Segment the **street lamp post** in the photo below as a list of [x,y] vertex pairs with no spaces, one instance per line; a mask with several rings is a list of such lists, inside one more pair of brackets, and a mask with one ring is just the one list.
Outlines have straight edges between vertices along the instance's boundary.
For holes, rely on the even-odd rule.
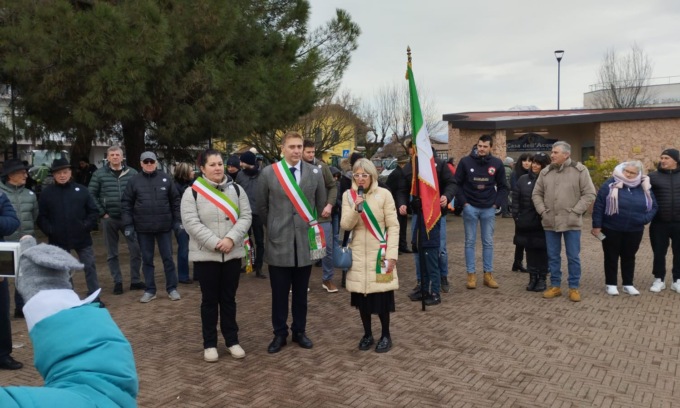
[[555,50],[554,53],[558,63],[558,75],[557,96],[557,110],[560,110],[560,63],[564,53],[564,50]]

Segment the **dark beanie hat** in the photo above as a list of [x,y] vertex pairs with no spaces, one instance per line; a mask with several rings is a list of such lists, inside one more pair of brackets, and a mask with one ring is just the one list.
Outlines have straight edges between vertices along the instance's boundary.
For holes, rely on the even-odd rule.
[[240,155],[240,161],[249,165],[255,165],[257,160],[255,154],[249,151],[247,151]]
[[667,149],[662,152],[662,155],[666,155],[669,156],[678,163],[680,163],[680,153],[677,149],[669,148],[671,149]]
[[227,161],[227,165],[230,166],[237,167],[235,168],[240,168],[240,161],[241,161],[238,155],[231,155],[228,159]]

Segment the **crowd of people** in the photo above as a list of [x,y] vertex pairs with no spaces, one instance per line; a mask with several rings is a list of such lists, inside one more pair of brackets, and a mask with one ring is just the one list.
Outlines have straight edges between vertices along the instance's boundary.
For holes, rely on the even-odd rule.
[[[515,219],[513,271],[528,273],[527,291],[540,292],[545,300],[562,296],[562,244],[566,249],[568,299],[579,303],[581,274],[580,251],[583,216],[592,209],[592,234],[602,241],[605,294],[618,295],[618,270],[620,261],[623,293],[640,295],[634,284],[635,258],[647,223],[654,255],[654,281],[650,292],[665,290],[667,248],[673,243],[672,290],[680,292],[680,153],[672,147],[661,152],[658,168],[647,176],[640,160],[622,161],[597,191],[586,166],[571,159],[571,145],[557,141],[549,153],[522,154],[515,163],[492,156],[493,136],[481,135],[470,154],[455,163],[435,160],[442,216],[430,231],[421,228],[410,190],[413,173],[410,160],[403,160],[383,185],[372,162],[355,152],[341,170],[318,160],[314,143],[295,132],[287,132],[281,142],[282,160],[264,167],[251,150],[225,159],[219,151],[209,149],[198,155],[196,175],[193,164],[177,163],[172,177],[159,169],[155,152],[142,152],[139,172],[125,164],[120,146],[108,148],[106,165],[96,170],[84,159],[74,176],[69,161],[57,158],[50,167],[55,183],[44,188],[39,197],[26,187],[27,167],[16,159],[5,161],[0,196],[0,233],[10,242],[41,229],[50,244],[76,254],[85,272],[87,295],[103,308],[91,234],[101,220],[114,296],[125,292],[117,248],[122,234],[129,251],[129,289],[142,291],[141,304],[156,300],[154,253],[158,245],[169,300],[180,301],[179,284],[199,283],[202,296],[200,310],[205,362],[218,362],[218,326],[232,358],[247,356],[238,339],[236,296],[242,271],[252,269],[258,278],[269,279],[271,290],[271,320],[273,336],[267,352],[279,353],[290,339],[306,350],[314,346],[307,333],[307,300],[312,268],[317,262],[322,269],[321,287],[329,293],[337,293],[332,252],[340,245],[342,232],[352,253],[352,266],[342,270],[341,286],[350,292],[350,305],[358,309],[364,331],[357,348],[383,353],[391,350],[390,314],[395,311],[395,290],[400,287],[396,264],[399,254],[414,252],[417,284],[408,297],[429,306],[440,305],[450,286],[445,217],[449,208],[461,214],[464,227],[466,287],[472,291],[478,287],[477,230],[482,234],[482,285],[494,290],[501,286],[494,275],[494,232],[497,213]],[[11,335],[9,323],[9,287],[6,278],[0,284],[0,369],[19,369],[22,365],[11,357]],[[376,342],[372,332],[371,315],[378,315],[382,332]],[[15,292],[15,317],[23,317],[24,299]],[[173,257],[173,234],[177,242],[176,263]],[[412,230],[406,233],[409,213]]]

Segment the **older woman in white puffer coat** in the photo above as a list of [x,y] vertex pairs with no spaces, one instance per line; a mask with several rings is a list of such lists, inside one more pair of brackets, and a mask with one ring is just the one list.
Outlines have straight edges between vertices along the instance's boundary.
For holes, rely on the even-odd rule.
[[399,225],[394,200],[389,190],[379,187],[377,171],[372,162],[366,159],[359,159],[353,166],[353,178],[352,189],[345,192],[342,199],[342,216],[340,226],[343,230],[352,232],[352,240],[350,246],[352,253],[352,266],[347,275],[346,288],[351,294],[351,305],[359,309],[365,333],[359,344],[359,350],[368,350],[374,343],[371,327],[371,314],[379,315],[382,327],[381,337],[375,348],[376,352],[382,353],[390,350],[392,345],[389,329],[390,312],[395,312],[394,290],[399,288],[396,266],[398,254]]

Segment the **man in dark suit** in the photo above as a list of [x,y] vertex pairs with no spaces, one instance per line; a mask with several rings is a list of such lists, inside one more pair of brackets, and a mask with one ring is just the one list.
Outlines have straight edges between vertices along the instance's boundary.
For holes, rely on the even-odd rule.
[[[307,292],[313,260],[309,235],[310,223],[305,220],[309,211],[315,218],[320,216],[326,202],[326,191],[323,177],[320,169],[301,160],[303,148],[303,138],[298,132],[289,132],[284,135],[282,143],[283,160],[263,169],[260,178],[257,201],[258,212],[265,222],[267,233],[265,260],[269,265],[270,283],[272,290],[272,321],[274,337],[268,348],[268,353],[277,353],[287,344],[288,328],[287,324],[289,291],[292,286],[292,340],[304,348],[312,348],[313,342],[306,336]],[[287,191],[297,190],[297,186],[310,208],[300,201],[294,203]]]

